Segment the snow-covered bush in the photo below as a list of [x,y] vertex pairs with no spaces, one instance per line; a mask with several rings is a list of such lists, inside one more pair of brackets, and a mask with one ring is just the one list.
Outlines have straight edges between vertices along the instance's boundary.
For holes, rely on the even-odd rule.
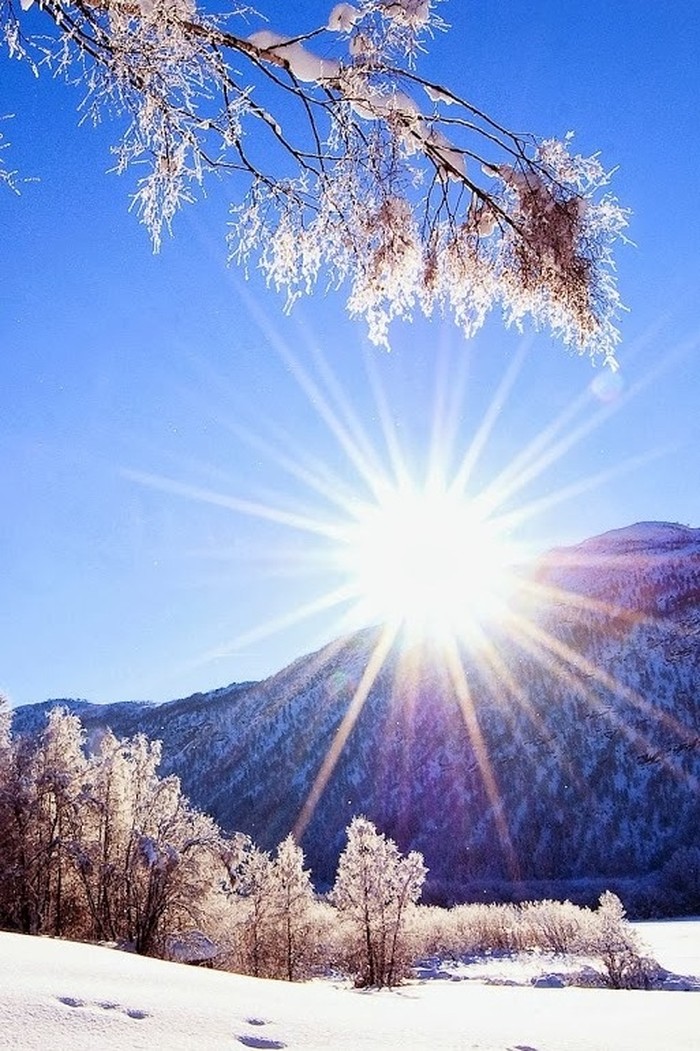
[[521,948],[521,939],[519,925],[519,913],[517,905],[507,904],[476,904],[457,906],[453,909],[453,927],[457,943],[462,946],[461,953],[471,954],[485,952],[514,952]]
[[452,922],[454,911],[432,905],[417,905],[413,911],[411,929],[416,959],[431,957],[445,959],[459,957],[463,952],[457,945]]
[[639,936],[626,919],[625,910],[619,898],[609,890],[601,895],[598,910],[588,913],[588,921],[579,933],[576,948],[580,954],[597,958],[603,964],[605,981],[612,989],[629,989],[648,988],[658,967],[655,961],[645,956]]
[[614,918],[607,903],[601,914],[565,901],[544,900],[519,904],[480,903],[454,906],[450,909],[422,906],[417,909],[413,923],[418,955],[460,959],[492,953],[512,953],[532,951],[562,954],[569,953],[599,955],[604,945],[610,946],[613,932],[623,931],[622,937],[634,939],[634,932],[629,926]]
[[521,944],[527,948],[537,948],[541,950],[562,954],[574,951],[577,946],[581,930],[587,921],[588,911],[566,901],[543,900],[523,903],[519,909],[519,925],[521,929]]

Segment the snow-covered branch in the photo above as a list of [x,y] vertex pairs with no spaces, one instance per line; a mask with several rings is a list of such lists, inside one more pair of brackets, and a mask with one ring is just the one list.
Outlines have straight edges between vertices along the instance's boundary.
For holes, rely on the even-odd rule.
[[230,235],[230,256],[244,263],[257,262],[271,284],[285,292],[288,303],[311,290],[322,274],[334,285],[347,285],[349,313],[366,319],[372,341],[387,346],[390,320],[440,310],[451,315],[468,336],[493,308],[501,310],[507,323],[519,324],[528,316],[575,348],[614,364],[619,306],[611,252],[626,224],[627,214],[606,191],[608,176],[597,157],[573,156],[568,143],[517,136],[453,90],[423,79],[416,70],[424,38],[440,23],[433,0],[361,0],[333,5],[323,24],[291,36],[242,6],[223,18],[200,13],[191,0],[35,0],[55,26],[51,48],[26,29],[38,21],[30,0],[21,0],[21,12],[8,0],[0,0],[0,18],[10,55],[53,66],[84,86],[88,116],[119,112],[123,131],[114,151],[118,173],[147,164],[134,190],[133,205],[158,247],[180,206],[195,199],[197,186],[211,170],[232,173],[234,219]]

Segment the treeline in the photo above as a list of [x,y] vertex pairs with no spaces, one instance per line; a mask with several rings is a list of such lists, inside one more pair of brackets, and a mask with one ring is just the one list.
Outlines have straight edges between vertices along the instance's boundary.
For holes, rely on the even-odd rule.
[[418,905],[426,872],[420,853],[403,854],[364,817],[352,820],[331,893],[322,898],[315,893],[300,847],[288,836],[272,855],[258,849],[247,835],[225,836],[212,819],[189,806],[176,777],[159,777],[160,746],[142,736],[122,740],[106,730],[86,747],[80,720],[56,707],[39,735],[12,738],[8,711],[0,709],[0,926],[22,932],[117,944],[140,953],[208,964],[253,975],[295,980],[330,971],[347,974],[359,985],[394,985],[409,973],[417,960],[433,955],[457,957],[489,951],[541,950],[580,953],[601,959],[609,985],[643,984],[648,971],[618,898],[607,893],[596,912],[566,903],[543,902],[520,905],[468,905],[445,909]]

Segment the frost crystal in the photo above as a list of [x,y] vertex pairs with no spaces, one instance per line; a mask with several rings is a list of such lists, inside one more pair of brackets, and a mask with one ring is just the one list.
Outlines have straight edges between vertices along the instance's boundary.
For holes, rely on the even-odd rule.
[[400,25],[403,25],[415,30],[424,28],[428,25],[430,18],[430,11],[431,5],[430,0],[385,0],[383,7],[383,14]]

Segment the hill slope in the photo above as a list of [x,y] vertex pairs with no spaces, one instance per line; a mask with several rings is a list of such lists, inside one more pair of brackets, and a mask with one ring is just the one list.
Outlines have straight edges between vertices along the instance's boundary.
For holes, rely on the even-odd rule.
[[[700,529],[643,522],[546,555],[522,582],[509,623],[490,628],[487,645],[462,649],[456,661],[426,649],[394,647],[373,682],[305,829],[303,844],[317,879],[330,880],[350,816],[362,812],[403,846],[423,850],[434,881],[454,885],[475,880],[633,876],[659,869],[679,848],[700,845]],[[105,707],[69,702],[90,732],[108,723],[119,734],[143,733],[163,740],[163,771],[178,773],[191,800],[227,828],[248,831],[263,847],[272,847],[294,826],[355,697],[380,639],[379,629],[368,629],[300,660],[265,682],[239,685],[163,705],[130,704]],[[16,712],[16,730],[35,727],[40,713],[36,705]]]
[[[290,1047],[307,1051],[361,1051],[367,1049],[427,1051],[439,1047],[488,1051],[526,1047],[564,1051],[598,1051],[602,1048],[689,1051],[697,1047],[697,999],[692,993],[654,992],[643,993],[595,989],[529,988],[527,972],[503,961],[503,983],[497,986],[465,979],[415,982],[401,991],[368,992],[324,981],[295,985],[172,964],[94,946],[0,932],[0,972],[12,977],[0,986],[0,1027],[2,1047],[14,1051],[124,1051],[128,1049],[190,1051],[194,1047],[225,1049]],[[674,967],[677,943],[698,937],[686,924],[671,924],[651,944],[662,962]],[[686,961],[698,972],[697,954]]]

